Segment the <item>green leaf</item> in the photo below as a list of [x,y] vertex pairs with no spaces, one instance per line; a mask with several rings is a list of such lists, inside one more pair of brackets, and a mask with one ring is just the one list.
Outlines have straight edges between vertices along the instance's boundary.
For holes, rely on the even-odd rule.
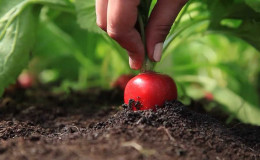
[[216,80],[208,77],[203,76],[191,75],[183,75],[185,76],[181,76],[175,77],[176,82],[186,83],[188,82],[193,84],[197,83],[203,86],[203,88],[195,87],[190,86],[186,88],[186,91],[188,91],[188,95],[193,97],[194,98],[202,98],[203,94],[203,90],[204,92],[206,90],[211,92],[214,96],[214,101],[215,101],[222,105],[222,109],[229,113],[240,120],[245,123],[248,123],[256,125],[260,125],[260,108],[251,104],[245,99],[239,95],[227,88],[221,87],[216,83]]
[[[15,7],[10,10],[13,12],[8,12],[1,17],[0,22],[0,49],[1,47],[0,54],[0,96],[3,92],[5,87],[14,82],[17,77],[22,70],[27,64],[30,54],[29,54],[32,48],[35,41],[35,24],[36,20],[35,18],[36,12],[33,12],[32,7],[26,7],[24,11],[21,11],[22,7],[13,6]],[[15,2],[20,2],[19,0]],[[20,12],[22,14],[17,14]]]
[[259,118],[260,112],[260,108],[253,105],[249,103],[243,98],[236,94],[230,90],[226,88],[217,87],[213,92],[214,96],[214,99],[218,102],[223,105],[224,109],[230,113],[231,113],[240,120],[245,123],[248,123],[256,125],[260,125],[260,116]]
[[[53,10],[50,10],[49,13],[42,12],[40,16],[41,17],[37,35],[38,42],[36,45],[34,50],[35,58],[40,59],[40,63],[36,64],[38,70],[42,70],[46,69],[53,70],[57,71],[59,74],[56,80],[64,81],[69,80],[73,81],[77,80],[82,72],[80,72],[80,68],[84,68],[85,74],[89,76],[98,76],[99,72],[98,67],[100,64],[100,59],[97,54],[95,54],[98,41],[101,41],[102,35],[91,33],[87,31],[80,28],[76,21],[75,15],[68,13],[63,12],[56,15],[54,19],[49,19],[48,15],[53,15]],[[87,83],[86,79],[84,83]],[[69,21],[71,23],[66,23]]]
[[96,25],[96,21],[95,4],[95,0],[76,0],[76,8],[78,20],[78,22],[82,28],[86,29],[92,32],[101,33],[105,33]]
[[37,30],[37,36],[38,42],[35,46],[33,51],[34,57],[40,61],[40,62],[35,65],[34,68],[35,70],[35,67],[39,70],[51,69],[59,72],[58,77],[60,79],[67,79],[72,80],[77,79],[79,67],[79,62],[74,58],[77,58],[73,55],[77,52],[79,52],[77,46],[76,48],[75,43],[71,37],[54,24],[52,21],[44,21],[39,23],[39,26]]
[[4,17],[2,16],[10,10],[14,8],[20,4],[24,2],[24,0],[11,0],[13,1],[7,0],[0,0],[0,17]]
[[[240,0],[232,0],[228,1],[222,0],[215,0],[211,1],[208,1],[208,7],[210,14],[210,21],[209,30],[215,32],[220,32],[228,35],[228,34],[239,37],[255,47],[256,49],[260,50],[260,41],[258,37],[260,36],[260,13],[255,11],[257,10],[256,9],[249,6],[246,4],[252,4],[254,3],[250,1]],[[243,23],[235,27],[232,27],[223,25],[223,20],[239,20]],[[258,3],[254,1],[255,4],[259,4]]]
[[73,7],[72,3],[68,0],[11,0],[0,0],[0,55],[0,97],[3,92],[5,87],[12,83],[14,83],[19,74],[26,66],[28,62],[30,57],[30,53],[33,47],[35,40],[36,24],[38,20],[35,16],[38,16],[39,11],[38,4],[43,5],[47,5],[54,8],[65,11],[69,12],[73,12]]
[[70,0],[27,0],[29,3],[42,4],[51,6],[56,7],[65,7],[70,8],[68,7],[73,7],[72,2],[71,4]]
[[260,21],[248,20],[249,21],[244,21],[243,23],[238,29],[233,31],[233,34],[242,39],[246,41],[260,51],[260,39],[257,37],[260,37],[260,29],[259,31],[260,25]]
[[42,5],[47,6],[54,9],[58,11],[62,11],[71,13],[75,13],[75,7],[73,3],[69,0],[28,0],[28,3],[33,4],[38,4]]
[[[72,11],[74,7],[72,3],[68,0],[0,0],[0,17],[2,17],[8,12],[12,12],[16,10],[18,11],[18,10],[22,11],[24,8],[25,7],[31,4],[37,4],[46,5],[50,7],[57,8],[72,12]],[[18,14],[20,14],[20,12],[15,12]]]
[[260,0],[245,0],[246,3],[257,12],[260,12]]

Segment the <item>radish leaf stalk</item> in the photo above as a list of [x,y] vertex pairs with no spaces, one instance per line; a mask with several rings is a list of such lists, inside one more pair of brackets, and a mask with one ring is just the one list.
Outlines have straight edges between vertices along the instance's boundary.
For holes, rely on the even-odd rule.
[[152,0],[142,0],[138,8],[138,21],[139,27],[138,29],[140,33],[143,43],[145,47],[145,57],[144,62],[140,71],[142,72],[151,71],[153,70],[154,64],[148,57],[147,49],[146,46],[145,29],[146,26],[148,22],[149,17],[149,13]]

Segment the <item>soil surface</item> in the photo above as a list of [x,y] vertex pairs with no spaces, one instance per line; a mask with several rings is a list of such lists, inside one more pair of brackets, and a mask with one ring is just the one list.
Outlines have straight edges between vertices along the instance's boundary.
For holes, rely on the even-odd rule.
[[190,160],[196,159],[200,160],[207,159],[217,160],[240,159],[260,159],[260,127],[247,125],[239,123],[231,126],[227,126],[220,121],[204,113],[203,114],[184,106],[179,101],[167,102],[163,108],[158,108],[157,111],[131,111],[128,106],[122,104],[123,94],[118,90],[104,91],[97,89],[91,89],[83,93],[57,94],[52,94],[46,89],[40,89],[20,90],[13,93],[8,93],[0,99],[0,159],[7,160],[47,159],[64,160],[159,160],[185,159]]

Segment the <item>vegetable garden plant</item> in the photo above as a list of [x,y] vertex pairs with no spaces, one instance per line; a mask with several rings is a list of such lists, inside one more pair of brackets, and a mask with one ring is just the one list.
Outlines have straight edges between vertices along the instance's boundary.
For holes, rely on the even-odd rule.
[[[189,103],[191,99],[200,99],[209,93],[213,95],[213,102],[206,108],[209,110],[215,107],[219,107],[231,115],[227,122],[236,117],[243,122],[260,125],[260,110],[258,89],[259,85],[259,78],[260,22],[260,0],[189,0],[177,18],[164,44],[164,53],[160,63],[152,64],[154,71],[168,75],[174,78],[178,87],[179,99],[184,103]],[[60,83],[59,87],[54,88],[55,91],[67,91],[71,88],[77,90],[95,86],[106,88],[121,75],[126,73],[135,74],[139,73],[129,69],[127,55],[121,47],[96,26],[95,13],[95,0],[0,0],[0,95],[10,84],[14,84],[19,74],[25,69],[31,74],[38,78],[41,83]],[[139,10],[139,17],[140,32],[142,36],[147,18],[156,1],[142,0]]]

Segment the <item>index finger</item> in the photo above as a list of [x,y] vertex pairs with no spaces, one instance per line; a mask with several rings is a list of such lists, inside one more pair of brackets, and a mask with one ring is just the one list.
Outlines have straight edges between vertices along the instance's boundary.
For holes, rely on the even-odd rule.
[[108,4],[107,21],[107,32],[109,36],[116,40],[119,44],[129,52],[130,60],[130,64],[131,68],[135,69],[139,69],[142,65],[142,64],[144,57],[144,45],[143,45],[141,37],[139,33],[135,28],[135,25],[137,20],[138,10],[138,6],[140,2],[140,0],[109,0]]

